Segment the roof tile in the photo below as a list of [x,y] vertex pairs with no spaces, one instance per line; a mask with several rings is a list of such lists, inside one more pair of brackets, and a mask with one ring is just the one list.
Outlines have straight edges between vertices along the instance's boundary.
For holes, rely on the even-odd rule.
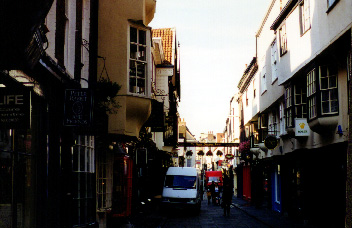
[[173,33],[172,29],[170,28],[165,28],[161,29],[152,29],[152,37],[161,37],[162,41],[163,48],[165,57],[165,60],[170,63],[173,63],[172,59]]

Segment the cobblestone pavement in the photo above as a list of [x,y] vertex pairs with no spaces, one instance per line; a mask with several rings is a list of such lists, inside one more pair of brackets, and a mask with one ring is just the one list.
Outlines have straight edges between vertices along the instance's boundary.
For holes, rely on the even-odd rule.
[[290,219],[269,209],[257,208],[251,205],[247,202],[239,198],[234,197],[232,201],[231,214],[229,217],[223,217],[223,209],[219,206],[210,204],[208,205],[207,200],[202,200],[201,210],[199,214],[193,213],[195,212],[185,210],[161,211],[157,204],[145,210],[144,213],[137,214],[130,219],[130,224],[126,224],[121,227],[126,228],[195,228],[233,228],[231,227],[241,228],[318,228],[317,227],[305,224],[301,221],[290,220]]
[[131,218],[131,224],[123,226],[125,227],[142,228],[230,228],[234,227],[239,228],[264,228],[271,227],[254,218],[245,212],[233,205],[231,209],[230,216],[226,217],[223,216],[223,209],[217,205],[208,204],[206,200],[203,199],[200,213],[196,215],[193,211],[185,210],[160,211],[158,207],[145,212]]

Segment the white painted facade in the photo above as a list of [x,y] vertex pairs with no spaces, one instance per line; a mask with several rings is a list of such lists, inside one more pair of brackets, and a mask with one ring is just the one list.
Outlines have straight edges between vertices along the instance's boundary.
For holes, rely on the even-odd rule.
[[[66,15],[67,18],[66,23],[65,35],[64,58],[65,59],[63,68],[64,66],[67,72],[73,79],[75,63],[76,21],[76,0],[66,0],[67,4]],[[48,40],[48,47],[45,52],[54,60],[57,62],[55,55],[55,45],[56,23],[56,0],[54,1],[46,19],[45,23],[49,31],[46,35]],[[83,9],[82,16],[82,41],[88,45],[86,47],[89,49],[90,18],[90,0],[83,0],[82,5]],[[81,46],[81,63],[83,64],[81,70],[81,78],[85,79],[80,82],[83,88],[88,88],[88,83],[84,80],[88,80],[89,70],[89,53],[87,49],[83,46]]]
[[165,112],[168,112],[169,108],[169,96],[168,98],[169,90],[169,84],[168,86],[169,80],[169,76],[172,76],[174,71],[173,68],[157,68],[156,71],[156,80],[155,84],[157,91],[163,96],[160,96],[156,97],[157,100],[164,103],[164,108]]
[[[287,17],[280,24],[276,24],[277,30],[273,31],[270,27],[273,27],[276,19],[279,15],[280,9],[280,2],[273,0],[256,35],[257,36],[258,74],[261,75],[261,83],[260,112],[267,120],[268,134],[273,134],[285,138],[287,134],[294,131],[294,128],[285,129],[285,88],[291,80],[299,76],[303,78],[307,77],[301,71],[307,68],[308,64],[314,61],[347,31],[351,29],[352,21],[352,15],[350,12],[352,5],[352,1],[339,1],[329,12],[325,1],[321,1],[307,0],[303,2],[309,5],[309,20],[310,25],[307,31],[302,32],[300,19],[302,12],[301,4],[297,3],[292,8]],[[269,152],[266,156],[277,155],[297,149],[302,148],[317,148],[334,143],[346,141],[346,137],[342,137],[337,134],[331,134],[330,140],[326,140],[322,135],[322,131],[335,131],[338,125],[342,126],[343,130],[347,130],[347,78],[346,67],[338,67],[337,85],[338,89],[339,115],[335,116],[325,117],[318,118],[309,122],[310,127],[317,130],[311,130],[311,136],[303,143],[297,140],[293,140],[291,144],[282,140],[280,141],[281,151],[279,151],[279,147],[274,150]],[[287,52],[280,56],[280,27],[286,25],[287,47]],[[274,42],[276,43],[276,56],[272,57]],[[335,57],[331,55],[335,62],[340,62],[339,57]],[[263,77],[264,73],[266,81],[263,90]],[[245,116],[247,116],[247,110],[245,109]],[[249,111],[248,116],[253,115]],[[274,65],[273,60],[277,59]],[[318,63],[316,67],[320,67]]]
[[[311,28],[305,34],[301,35],[300,28],[300,10],[298,6],[299,4],[293,9],[285,21],[287,33],[287,44],[288,52],[279,59],[279,69],[281,77],[279,77],[279,84],[281,84],[292,77],[296,73],[304,66],[308,63],[335,41],[344,33],[352,27],[352,16],[351,12],[352,6],[352,2],[348,0],[342,0],[337,3],[332,10],[328,12],[326,1],[310,0],[310,18]],[[274,17],[278,16],[277,11],[272,11]],[[276,38],[279,39],[279,34],[276,32]]]

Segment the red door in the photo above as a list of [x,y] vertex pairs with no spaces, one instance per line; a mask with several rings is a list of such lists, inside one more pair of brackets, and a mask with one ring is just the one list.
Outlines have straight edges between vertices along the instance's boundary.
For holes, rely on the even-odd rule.
[[132,191],[132,167],[133,163],[131,158],[127,156],[119,156],[115,158],[113,173],[113,208],[112,217],[125,217],[131,215]]
[[243,167],[243,199],[250,201],[251,199],[251,183],[250,166],[248,165]]

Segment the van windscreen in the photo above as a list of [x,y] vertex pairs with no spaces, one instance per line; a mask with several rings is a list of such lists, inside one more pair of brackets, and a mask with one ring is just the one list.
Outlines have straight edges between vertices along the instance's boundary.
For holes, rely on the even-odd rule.
[[191,189],[195,189],[196,187],[196,177],[194,176],[190,176],[172,175],[166,175],[165,183],[165,187],[168,188],[180,188]]

